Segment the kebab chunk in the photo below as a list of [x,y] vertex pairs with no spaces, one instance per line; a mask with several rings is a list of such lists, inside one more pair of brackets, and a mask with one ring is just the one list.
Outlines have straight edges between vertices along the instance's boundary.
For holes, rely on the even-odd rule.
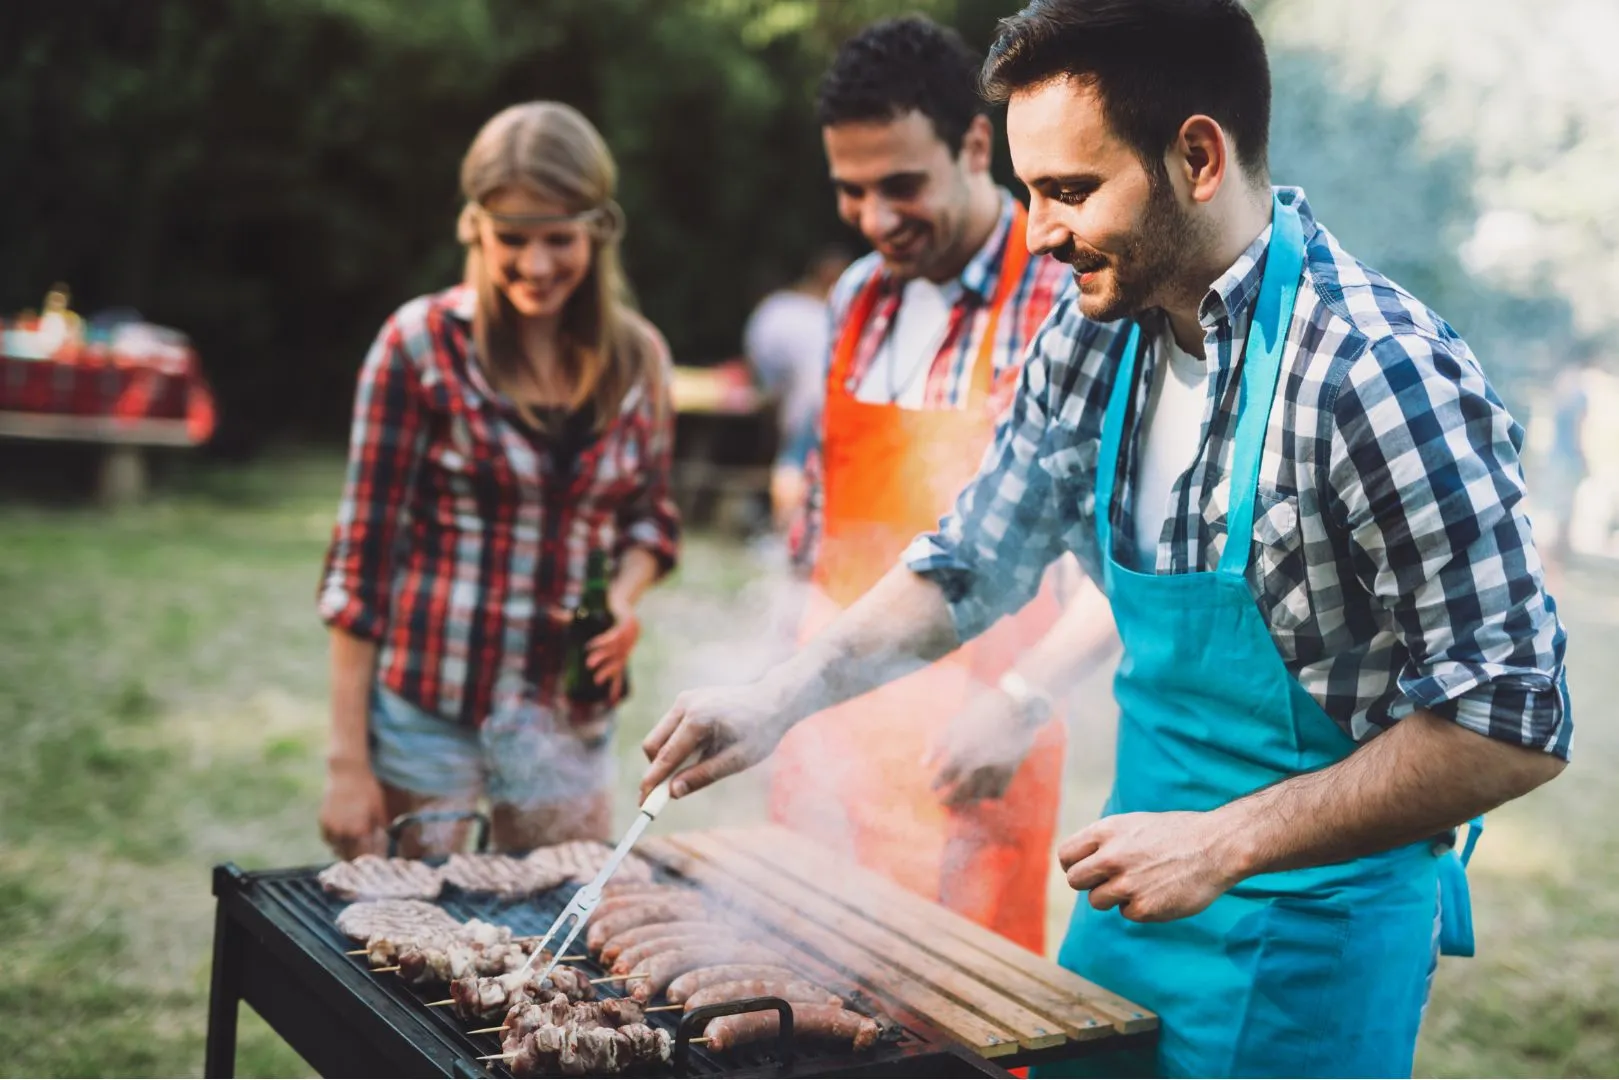
[[568,875],[555,867],[547,867],[537,862],[503,855],[455,853],[449,856],[441,871],[444,881],[465,891],[475,893],[491,893],[503,899],[516,899],[548,890],[568,880]]
[[666,989],[675,978],[695,969],[722,964],[753,964],[777,967],[786,963],[781,955],[761,945],[746,941],[710,941],[695,947],[677,949],[657,955],[644,965],[649,977],[632,983],[630,995],[640,1002],[649,1001],[653,995]]
[[340,931],[354,940],[361,941],[384,936],[402,940],[454,931],[464,925],[437,905],[423,901],[407,899],[364,901],[350,904],[336,916],[336,925]]
[[843,1008],[844,1001],[823,987],[800,979],[758,978],[713,984],[693,993],[683,1003],[686,1011],[710,1005],[756,997],[774,997],[782,999],[795,1006],[809,1005]]
[[[533,943],[505,942],[484,946],[453,941],[442,945],[426,944],[410,944],[398,951],[398,964],[401,976],[413,984],[447,984],[463,978],[497,976],[519,971],[526,965]],[[550,956],[543,953],[539,962],[549,962]]]
[[542,983],[536,970],[485,977],[469,976],[454,980],[449,988],[455,1014],[463,1020],[485,1022],[508,1014],[516,1004],[546,1000],[558,992],[574,1001],[584,1001],[595,997],[595,989],[586,973],[566,965],[558,965]]
[[548,999],[517,1004],[509,1011],[504,1022],[506,1040],[520,1039],[522,1035],[544,1026],[561,1026],[571,1022],[591,1026],[621,1027],[645,1023],[645,1012],[640,1004],[628,998],[608,998],[591,1001],[573,1001],[564,994],[553,992]]
[[437,897],[442,890],[443,880],[440,871],[416,860],[397,858],[388,858],[367,854],[348,861],[336,863],[320,872],[318,880],[323,889],[346,900],[409,899],[429,900]]
[[[875,1044],[881,1032],[879,1024],[872,1018],[834,1006],[804,1004],[793,1007],[794,1035],[845,1044],[858,1052]],[[704,1033],[709,1039],[708,1046],[711,1051],[723,1052],[751,1043],[775,1038],[779,1030],[779,1014],[772,1010],[716,1017],[706,1025]]]
[[[372,966],[387,966],[400,962],[399,958],[409,952],[431,949],[446,949],[453,945],[467,946],[483,951],[510,949],[516,946],[510,928],[472,918],[464,924],[451,920],[447,928],[404,934],[374,934],[367,939],[367,957]],[[508,969],[502,965],[483,974],[496,974]]]
[[595,1076],[617,1074],[638,1065],[668,1062],[670,1058],[670,1040],[667,1032],[638,1023],[616,1028],[571,1024],[546,1025],[515,1039],[509,1038],[503,1045],[504,1052],[517,1055],[507,1063],[514,1075],[527,1076],[536,1075]]
[[672,1003],[683,1003],[700,990],[719,984],[747,980],[792,980],[798,978],[797,973],[787,967],[752,964],[721,964],[713,966],[697,968],[674,979],[667,988],[666,995]]

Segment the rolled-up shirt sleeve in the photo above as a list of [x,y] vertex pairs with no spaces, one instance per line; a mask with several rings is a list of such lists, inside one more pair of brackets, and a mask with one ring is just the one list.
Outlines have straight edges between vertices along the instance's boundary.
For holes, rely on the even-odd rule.
[[1064,552],[1063,529],[1051,477],[1040,462],[1051,432],[1054,401],[1051,370],[1067,361],[1075,345],[1063,327],[1063,306],[1059,304],[1029,347],[1015,399],[1001,419],[979,471],[934,532],[921,535],[908,546],[901,559],[910,570],[937,583],[944,592],[959,640],[964,642],[984,632],[1000,618],[1021,609],[1037,593],[1046,567]]
[[352,421],[346,478],[318,598],[318,609],[323,622],[365,639],[380,640],[387,624],[396,547],[426,437],[419,373],[394,320],[389,321],[368,353],[359,376]]
[[1376,599],[1406,655],[1397,686],[1404,699],[1385,712],[1390,720],[1418,707],[1449,718],[1480,734],[1567,758],[1572,731],[1564,670],[1565,634],[1547,594],[1527,515],[1520,452],[1523,436],[1459,339],[1410,335],[1374,341],[1349,367],[1333,406],[1334,430],[1326,484],[1346,527],[1359,583]]
[[617,554],[630,547],[643,548],[654,556],[662,573],[667,573],[677,565],[681,532],[680,515],[673,496],[671,478],[675,415],[672,397],[673,363],[667,346],[662,337],[648,327],[664,377],[648,384],[649,396],[639,410],[639,422],[646,425],[645,451],[637,486],[618,513],[619,541]]

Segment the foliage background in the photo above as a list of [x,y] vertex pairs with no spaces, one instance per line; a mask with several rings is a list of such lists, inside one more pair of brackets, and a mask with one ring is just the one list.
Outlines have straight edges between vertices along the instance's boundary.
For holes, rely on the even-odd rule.
[[[620,160],[630,228],[626,257],[644,307],[688,363],[732,355],[748,307],[822,242],[844,236],[833,216],[811,104],[814,81],[838,41],[869,19],[907,9],[924,9],[984,46],[1013,0],[151,0],[83,0],[70,5],[5,5],[0,21],[0,312],[36,305],[52,280],[70,282],[80,311],[127,306],[194,335],[223,402],[219,451],[247,452],[273,436],[341,436],[358,361],[381,320],[404,299],[452,281],[459,265],[452,237],[458,160],[479,124],[500,107],[523,98],[563,98],[599,123]],[[1619,137],[1611,123],[1619,82],[1605,58],[1619,40],[1619,10],[1603,0],[1428,0],[1424,3],[1254,0],[1272,44],[1277,94],[1274,161],[1277,181],[1305,183],[1319,214],[1359,254],[1419,292],[1469,336],[1507,392],[1614,328],[1619,251]]]

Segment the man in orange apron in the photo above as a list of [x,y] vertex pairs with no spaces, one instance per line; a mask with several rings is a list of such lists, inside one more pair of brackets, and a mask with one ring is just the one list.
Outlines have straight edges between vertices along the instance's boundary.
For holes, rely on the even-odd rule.
[[[990,178],[993,132],[976,89],[977,59],[955,34],[918,16],[876,23],[844,45],[822,83],[817,104],[841,216],[877,249],[846,272],[833,296],[833,345],[807,534],[795,543],[800,560],[813,563],[813,588],[803,634],[811,636],[876,583],[915,536],[932,529],[979,467],[999,415],[1015,390],[1023,350],[1067,280],[1060,263],[1028,256],[1023,207]],[[1007,676],[1014,661],[1050,629],[1059,609],[1048,591],[1021,613],[938,663],[797,726],[774,757],[771,816],[1036,951],[1043,949],[1046,890],[1063,767],[1063,728],[1036,691]],[[999,686],[1038,729],[1034,747],[1001,797],[951,806],[924,760],[945,724],[982,688]]]

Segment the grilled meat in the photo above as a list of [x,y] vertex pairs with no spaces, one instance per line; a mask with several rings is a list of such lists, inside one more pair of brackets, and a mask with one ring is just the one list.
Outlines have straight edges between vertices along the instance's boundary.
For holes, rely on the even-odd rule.
[[472,893],[491,893],[504,899],[515,899],[546,891],[568,880],[569,876],[558,867],[548,867],[540,862],[503,855],[457,853],[450,856],[441,871],[445,882]]
[[352,939],[363,941],[379,936],[406,939],[416,936],[452,931],[460,927],[462,923],[434,904],[419,899],[363,901],[351,904],[336,915],[336,923],[340,931]]
[[713,984],[691,994],[683,1003],[687,1011],[708,1005],[757,997],[778,997],[797,1007],[803,1005],[817,1005],[840,1008],[844,1005],[843,1000],[823,987],[800,979],[755,978]]
[[442,890],[443,880],[440,871],[416,860],[383,857],[367,854],[348,861],[336,863],[320,872],[318,879],[323,889],[346,900],[413,899],[429,900],[437,897]]
[[[872,1018],[834,1006],[804,1004],[796,1006],[793,1011],[795,1037],[806,1037],[843,1043],[858,1051],[868,1049],[877,1041],[881,1028]],[[709,1038],[709,1050],[722,1052],[754,1042],[774,1038],[779,1032],[779,1015],[773,1010],[716,1017],[706,1025],[704,1034]]]
[[714,966],[700,967],[687,972],[674,979],[667,988],[666,995],[672,1003],[684,1003],[695,993],[710,986],[742,980],[791,980],[799,977],[792,969],[778,965],[738,964],[722,964]]

